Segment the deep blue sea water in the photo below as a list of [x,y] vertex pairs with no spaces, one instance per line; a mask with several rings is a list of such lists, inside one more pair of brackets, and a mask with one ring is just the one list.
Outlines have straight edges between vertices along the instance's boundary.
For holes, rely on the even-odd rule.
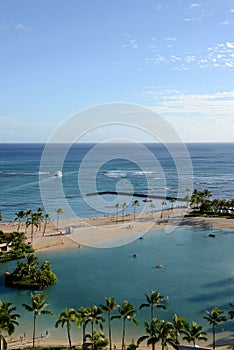
[[[105,296],[114,296],[119,304],[125,299],[131,300],[137,308],[144,300],[144,293],[149,293],[153,288],[168,298],[168,312],[161,311],[158,316],[169,320],[174,313],[203,324],[207,328],[202,318],[205,310],[217,306],[227,310],[229,301],[233,303],[234,287],[234,232],[224,230],[213,230],[217,238],[211,239],[207,236],[211,232],[208,228],[179,227],[169,235],[163,230],[151,231],[143,239],[115,249],[75,248],[66,250],[37,253],[40,260],[49,259],[58,277],[58,283],[46,290],[50,303],[50,308],[54,311],[56,316],[39,319],[38,334],[48,328],[51,337],[64,337],[64,333],[53,328],[57,316],[66,306],[71,307],[87,306],[103,303]],[[52,208],[62,206],[61,195],[54,190],[59,182],[64,192],[64,196],[76,214],[82,217],[103,215],[107,207],[94,208],[87,203],[81,193],[90,193],[95,178],[97,190],[133,189],[140,193],[152,193],[177,196],[180,179],[182,183],[179,195],[186,194],[185,190],[189,181],[197,189],[209,188],[215,197],[230,198],[234,197],[234,144],[187,144],[194,171],[189,175],[183,165],[178,177],[177,164],[185,163],[184,153],[178,152],[179,162],[171,157],[166,148],[160,145],[147,145],[147,149],[155,155],[158,162],[154,162],[144,149],[140,152],[135,152],[133,145],[107,145],[105,149],[92,155],[88,162],[84,161],[84,174],[79,184],[78,173],[83,161],[94,145],[85,144],[73,146],[66,156],[62,168],[63,178],[54,178],[54,171],[58,169],[59,161],[54,157],[54,151],[42,168],[39,163],[45,145],[23,145],[1,144],[0,149],[0,208],[4,220],[13,220],[17,211],[31,209],[35,210],[43,204],[40,193],[40,185],[46,184]],[[12,301],[18,308],[22,316],[18,334],[31,329],[32,315],[23,311],[22,303],[29,303],[30,292],[10,289],[4,286],[3,272],[13,268],[15,261],[0,265],[0,299]],[[148,317],[148,310],[143,310],[138,317],[140,328],[128,328],[129,339],[142,333],[143,323]],[[115,320],[115,341],[120,338],[120,324]],[[105,200],[110,202],[110,212],[114,197],[106,196]],[[155,269],[157,263],[163,264],[164,269]],[[225,325],[226,331],[231,330],[231,322]],[[138,259],[133,258],[134,253],[138,253]],[[160,210],[160,202],[155,201]],[[69,215],[69,211],[64,213],[64,217]],[[131,204],[128,210],[132,212]]]
[[[172,156],[165,147],[160,144],[146,144],[149,155],[144,148],[139,149],[132,145],[106,145],[92,153],[91,149],[95,149],[95,145],[87,144],[74,144],[61,162],[61,151],[65,146],[54,145],[52,153],[47,153],[47,159],[41,164],[41,158],[45,145],[39,144],[0,144],[0,208],[4,221],[13,220],[17,211],[30,209],[35,210],[44,204],[41,197],[41,189],[46,193],[47,210],[53,217],[56,208],[61,206],[64,200],[68,202],[68,208],[74,211],[79,217],[102,216],[106,214],[113,214],[114,208],[110,209],[114,199],[110,197],[106,198],[106,203],[96,207],[86,201],[85,194],[95,191],[114,191],[118,190],[130,192],[145,193],[168,196],[186,197],[186,187],[200,189],[209,188],[214,197],[229,198],[234,197],[234,143],[222,144],[188,144],[187,147],[192,164],[192,172],[185,167],[183,169],[185,154],[179,150]],[[58,179],[53,176],[59,165],[62,166],[63,177]],[[71,214],[64,203],[64,219]],[[62,192],[58,191],[57,185],[61,185]],[[159,211],[161,207],[160,202],[156,202]],[[124,198],[118,202],[123,202],[127,199]],[[81,178],[77,177],[81,171]],[[132,211],[131,204],[128,211]],[[107,210],[109,200],[111,202]]]

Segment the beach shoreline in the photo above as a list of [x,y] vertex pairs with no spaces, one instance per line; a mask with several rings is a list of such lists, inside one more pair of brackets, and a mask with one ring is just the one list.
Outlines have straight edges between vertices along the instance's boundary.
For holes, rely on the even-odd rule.
[[[172,230],[178,226],[185,226],[200,227],[220,229],[234,230],[234,219],[230,219],[217,217],[196,217],[186,216],[190,209],[182,207],[171,209],[166,209],[162,211],[147,212],[136,214],[135,219],[133,214],[125,215],[124,219],[120,215],[117,221],[115,216],[111,216],[70,220],[60,220],[58,229],[53,221],[47,224],[45,233],[43,228],[35,230],[33,237],[33,241],[32,245],[35,251],[51,250],[85,246],[100,247],[117,246],[126,244],[139,238],[151,230],[159,229]],[[1,222],[0,229],[4,232],[10,232],[17,231],[18,227],[18,223]],[[28,243],[31,244],[31,235],[28,228],[26,234]],[[25,223],[21,223],[20,231],[24,232],[26,228]]]
[[[64,339],[59,339],[51,338],[48,336],[43,335],[36,337],[35,342],[35,346],[40,347],[48,348],[61,346],[68,347],[67,335],[64,332]],[[8,349],[18,349],[30,346],[32,346],[32,339],[28,338],[19,337],[11,340],[10,342],[8,339]],[[228,350],[233,349],[233,344],[230,342],[226,342],[220,345],[218,339],[217,340],[216,348],[220,350]],[[210,338],[209,343],[199,342],[199,340],[196,344],[197,349],[201,348],[199,347],[212,350],[212,343]],[[77,340],[76,337],[72,337],[72,346],[81,346],[82,344],[81,340]],[[121,342],[117,342],[113,341],[113,349],[117,350],[121,349]],[[143,350],[149,349],[145,342],[140,344],[138,348]],[[128,343],[128,340],[125,344],[136,343],[137,339],[133,338]],[[174,347],[168,344],[167,349],[170,350],[174,350]],[[156,345],[156,349],[161,349],[161,344]],[[184,346],[192,346],[190,343]],[[105,348],[110,348],[108,346]]]

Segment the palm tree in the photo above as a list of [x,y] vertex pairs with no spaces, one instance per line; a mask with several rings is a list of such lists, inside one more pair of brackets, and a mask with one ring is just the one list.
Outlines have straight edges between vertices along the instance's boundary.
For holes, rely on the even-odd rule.
[[[29,219],[29,218],[33,213],[34,212],[30,209],[29,209],[25,212],[26,224],[27,222]],[[25,223],[25,233],[26,235],[27,227],[28,227]]]
[[196,340],[201,341],[207,341],[208,339],[206,336],[206,332],[202,331],[202,328],[204,328],[195,322],[192,322],[191,327],[190,327],[188,323],[187,327],[183,330],[183,332],[185,335],[183,336],[183,340],[185,340],[189,343],[192,342],[194,347],[196,346]]
[[117,203],[116,202],[115,209],[116,223],[118,220],[118,211],[120,207],[120,205],[121,204]]
[[106,349],[107,344],[108,346],[108,341],[104,333],[103,332],[94,330],[94,334],[92,338],[91,335],[87,335],[87,338],[89,338],[91,342],[91,344],[87,344],[87,345],[91,345],[91,348],[94,350],[99,350]]
[[135,220],[135,216],[136,206],[139,206],[140,204],[141,203],[137,200],[134,200],[132,204],[132,205],[134,208],[134,222]]
[[43,237],[44,237],[46,230],[47,225],[50,218],[50,214],[48,213],[46,213],[45,216],[45,220],[43,232]]
[[154,318],[153,318],[150,324],[149,325],[146,321],[144,324],[144,327],[147,335],[142,336],[138,338],[137,342],[137,346],[138,345],[142,342],[147,339],[147,346],[151,345],[152,346],[152,350],[155,350],[155,346],[158,341],[158,324],[159,320]]
[[79,317],[80,321],[80,325],[82,325],[82,347],[84,348],[86,337],[86,326],[88,322],[89,310],[89,308],[86,308],[82,306],[83,307],[79,307],[81,308],[77,310]]
[[228,311],[228,314],[231,319],[233,319],[234,317],[234,304],[230,303],[229,302],[229,306],[232,307],[232,310]]
[[127,207],[127,203],[125,202],[121,205],[122,211],[122,221],[124,224],[124,217],[126,216],[124,216],[126,205]]
[[25,219],[25,212],[22,210],[21,210],[17,213],[15,213],[16,217],[14,220],[14,221],[18,221],[18,226],[17,230],[19,233],[21,221],[24,217]]
[[26,222],[26,227],[31,226],[31,243],[33,243],[33,237],[34,229],[34,225],[37,229],[38,228],[39,222],[38,214],[36,213],[32,213]]
[[7,342],[5,338],[2,333],[2,331],[6,332],[9,335],[13,334],[15,330],[15,326],[18,326],[19,324],[16,319],[20,317],[20,315],[12,312],[16,311],[16,307],[14,307],[12,303],[8,302],[1,302],[0,300],[0,350],[2,349],[2,344],[3,346],[3,350],[7,349]]
[[183,331],[189,327],[188,322],[185,318],[181,317],[179,317],[175,314],[173,317],[174,334],[175,338],[175,343],[178,344],[179,344],[179,339],[178,339],[181,333],[183,333]]
[[202,195],[208,199],[212,196],[212,194],[210,190],[208,189],[204,189],[202,193],[204,194]]
[[119,306],[119,305],[115,303],[115,298],[105,298],[106,304],[107,305],[100,305],[101,309],[106,312],[107,312],[108,318],[108,324],[109,342],[109,346],[110,350],[112,349],[112,338],[111,325],[111,321],[113,318],[111,317],[111,313],[113,313]]
[[198,189],[195,189],[192,194],[191,199],[191,205],[198,207],[202,202],[203,200],[203,194],[202,192],[197,190]]
[[34,271],[37,270],[38,266],[38,258],[33,254],[28,254],[26,258],[27,260],[26,264],[25,265],[25,266],[27,270],[28,275],[32,275],[36,272]]
[[210,325],[212,325],[213,339],[213,349],[215,350],[215,341],[216,343],[215,334],[215,327],[219,326],[219,323],[224,322],[228,319],[223,315],[224,311],[219,309],[219,308],[216,307],[209,311],[206,310],[206,312],[207,316],[204,316],[203,319],[207,320]]
[[145,292],[146,303],[144,303],[140,305],[140,309],[144,308],[145,307],[150,307],[151,313],[151,321],[154,317],[154,307],[164,309],[162,310],[166,310],[167,309],[166,305],[160,303],[165,301],[165,297],[161,295],[158,291],[151,291],[151,295],[149,297]]
[[25,304],[23,304],[24,307],[27,311],[32,312],[33,312],[33,336],[32,334],[33,342],[33,348],[35,348],[35,340],[36,324],[36,320],[37,316],[48,315],[53,315],[53,312],[47,310],[43,310],[50,304],[46,301],[47,296],[44,294],[39,293],[34,295],[35,294],[31,293],[31,305]]
[[63,312],[59,314],[58,319],[55,325],[55,326],[57,329],[60,324],[62,328],[63,327],[66,326],[67,331],[67,335],[69,343],[69,347],[71,348],[72,347],[71,340],[71,323],[75,323],[78,327],[79,325],[79,317],[78,312],[74,309],[72,308],[68,309],[66,308]]
[[61,214],[62,216],[63,212],[62,208],[58,208],[57,210],[56,208],[57,218],[57,228],[58,230],[59,218]]
[[93,339],[94,333],[94,324],[99,325],[100,329],[103,330],[102,322],[103,324],[105,321],[105,320],[102,316],[103,313],[101,308],[96,306],[97,305],[93,305],[90,309],[89,307],[88,318],[88,324],[90,321],[91,325],[91,336]]
[[161,219],[163,217],[163,213],[164,207],[167,203],[167,202],[163,200],[161,203],[162,207],[161,214]]
[[0,210],[0,221],[2,221],[2,212]]
[[164,350],[165,346],[166,348],[168,343],[171,345],[175,343],[174,336],[174,328],[172,323],[162,320],[161,319],[158,323],[158,330],[157,328],[158,336],[158,341],[161,341],[161,349]]
[[41,223],[43,220],[44,216],[43,215],[43,210],[45,210],[41,207],[39,207],[37,211],[38,220],[39,226],[39,231],[41,231]]
[[127,320],[131,322],[135,325],[138,325],[138,323],[134,318],[137,313],[137,312],[134,308],[133,304],[125,300],[123,303],[122,308],[120,305],[119,307],[119,311],[120,315],[114,316],[113,315],[113,319],[116,318],[121,318],[123,319],[123,323],[122,340],[122,344],[121,349],[123,350],[125,346],[126,325],[126,322]]

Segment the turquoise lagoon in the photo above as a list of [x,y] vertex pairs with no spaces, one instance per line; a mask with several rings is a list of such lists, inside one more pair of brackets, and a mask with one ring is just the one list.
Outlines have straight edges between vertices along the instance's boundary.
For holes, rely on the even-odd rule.
[[[104,303],[104,298],[113,296],[119,304],[124,300],[130,300],[137,309],[144,300],[144,293],[148,293],[152,290],[157,290],[167,298],[168,311],[157,311],[157,316],[164,319],[170,320],[175,313],[202,324],[210,333],[210,329],[202,318],[205,311],[217,306],[227,311],[229,302],[234,302],[234,231],[210,229],[201,227],[185,227],[177,227],[174,232],[168,234],[162,229],[149,231],[143,238],[124,246],[116,248],[104,249],[81,247],[37,253],[40,261],[49,259],[58,278],[57,284],[49,288],[44,292],[48,295],[49,309],[54,311],[54,316],[42,317],[38,322],[38,334],[48,329],[50,338],[66,338],[65,330],[55,330],[54,325],[59,313],[67,307],[75,307],[97,305]],[[16,334],[31,333],[32,321],[32,315],[24,311],[21,304],[30,302],[30,292],[5,288],[4,283],[3,272],[12,269],[16,262],[4,263],[0,268],[1,278],[0,288],[1,300],[7,300],[13,302],[22,316]],[[143,327],[144,321],[149,321],[149,309],[142,309],[138,315],[139,327],[128,325],[127,336],[129,341],[145,333]],[[114,341],[120,340],[121,328],[121,323],[118,319],[113,322]],[[80,339],[82,331],[73,329],[73,339]],[[233,329],[233,324],[229,321],[223,326],[228,333]],[[164,267],[160,270],[154,266],[159,263]],[[211,232],[215,234],[215,239],[208,236]],[[137,254],[137,258],[133,258],[133,254]],[[224,333],[219,335],[222,339]]]

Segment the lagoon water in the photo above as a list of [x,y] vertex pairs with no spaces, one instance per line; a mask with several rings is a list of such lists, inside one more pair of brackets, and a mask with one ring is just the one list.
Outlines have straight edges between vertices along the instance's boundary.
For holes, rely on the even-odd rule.
[[[114,296],[119,304],[124,300],[130,300],[137,309],[144,300],[144,293],[149,294],[152,289],[157,290],[163,295],[167,297],[167,311],[157,311],[157,316],[170,321],[174,314],[186,317],[190,321],[194,320],[208,328],[202,317],[205,311],[217,306],[227,311],[229,302],[233,302],[234,288],[234,261],[233,257],[234,245],[234,231],[190,227],[178,227],[172,234],[166,234],[162,229],[149,232],[143,238],[128,245],[110,249],[100,249],[82,247],[59,251],[43,252],[37,254],[41,261],[49,259],[58,277],[58,283],[46,290],[50,304],[49,309],[54,311],[55,316],[41,318],[38,323],[38,333],[43,332],[48,329],[51,337],[64,337],[64,331],[54,329],[54,324],[59,313],[67,307],[79,308],[81,305],[85,306],[98,305],[104,302],[104,298]],[[2,300],[8,300],[17,305],[22,316],[21,322],[24,324],[16,331],[20,334],[31,328],[32,315],[24,311],[21,305],[23,303],[29,303],[30,292],[4,288],[3,271],[12,269],[15,263],[11,262],[3,264],[0,269],[1,282],[0,292]],[[129,339],[143,333],[143,322],[149,320],[149,309],[142,309],[137,317],[140,327],[128,326]],[[120,321],[113,321],[115,342],[120,339],[121,325]],[[216,234],[215,238],[207,237],[211,231]],[[158,269],[154,266],[158,263],[162,264],[164,268]],[[230,331],[230,322],[223,327]],[[80,340],[81,333],[73,331]],[[137,258],[133,258],[133,254],[137,254]]]
[[[55,316],[41,318],[38,322],[38,334],[48,329],[51,337],[65,337],[65,331],[54,330],[54,324],[59,313],[66,307],[88,306],[103,303],[105,297],[115,297],[119,304],[125,299],[131,301],[137,309],[144,300],[144,293],[149,294],[152,288],[167,297],[168,311],[160,311],[157,316],[170,320],[175,313],[207,326],[202,319],[205,310],[217,306],[228,311],[228,303],[233,302],[234,288],[234,235],[232,231],[192,227],[179,227],[169,235],[163,230],[155,230],[147,233],[143,239],[121,247],[109,249],[98,249],[86,247],[55,251],[36,253],[41,261],[49,259],[58,278],[58,283],[46,290],[50,304],[49,308],[54,311]],[[77,180],[77,173],[84,158],[94,145],[75,145],[67,155],[62,169],[64,177],[56,179],[50,169],[41,172],[40,159],[45,145],[0,145],[0,186],[1,210],[4,220],[13,220],[17,211],[30,209],[35,210],[43,204],[40,194],[39,180],[50,185],[55,181],[61,181],[66,198],[73,209],[81,217],[101,216],[103,212],[89,206],[82,196]],[[156,169],[147,157],[137,154],[139,161],[143,160],[143,170],[136,163],[125,160],[125,154],[135,154],[132,146],[120,145],[123,156],[104,163],[99,168],[96,178],[97,190],[115,190],[119,184],[126,185],[126,180],[131,183],[135,192],[153,191],[157,194],[176,195],[178,187],[178,177],[174,161],[162,145],[147,145],[148,149],[155,155],[160,165]],[[187,144],[193,168],[192,185],[199,189],[209,188],[214,197],[230,198],[234,197],[234,179],[233,175],[234,163],[234,144]],[[11,271],[16,263],[11,262],[0,265],[0,299],[14,302],[22,315],[17,333],[20,334],[31,329],[32,315],[24,311],[21,303],[29,303],[30,292],[5,288],[4,283],[3,272],[7,270]],[[141,325],[137,328],[130,326],[128,333],[131,338],[143,333],[143,322],[149,320],[149,309],[143,309],[137,317]],[[88,192],[93,180],[93,175],[98,163],[98,158],[94,157],[86,170],[86,184]],[[121,325],[119,321],[114,321],[115,341],[119,339]],[[60,206],[61,199],[55,192],[51,198],[54,205]],[[109,145],[105,150],[110,156],[114,151]],[[162,269],[154,268],[157,263],[164,265]],[[211,231],[215,233],[215,238],[207,237]],[[227,331],[231,329],[230,322],[224,326]],[[161,203],[156,201],[156,210],[161,208]],[[132,212],[131,204],[125,212]],[[137,258],[133,258],[133,254],[137,254]],[[187,177],[186,171],[182,176]],[[64,217],[69,213],[64,212]]]

